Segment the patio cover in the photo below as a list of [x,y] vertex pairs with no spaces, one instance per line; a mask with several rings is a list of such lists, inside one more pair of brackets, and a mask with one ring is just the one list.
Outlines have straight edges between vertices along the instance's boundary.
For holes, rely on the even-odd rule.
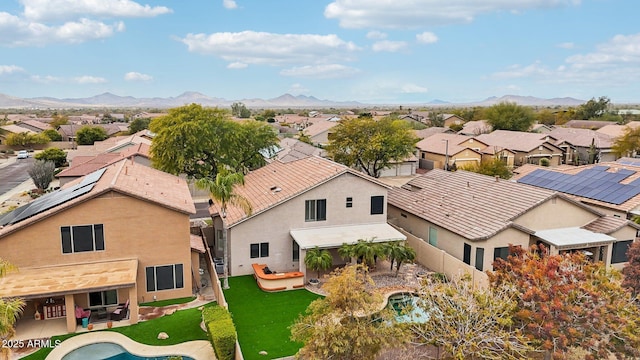
[[108,290],[135,286],[136,280],[138,263],[137,259],[87,263],[31,268],[22,268],[15,272],[10,272],[0,279],[0,298],[7,297],[19,297],[25,299],[59,296],[69,294]]
[[406,240],[406,236],[401,233],[387,223],[355,225],[302,229],[290,230],[290,234],[302,249],[308,249],[316,247],[323,248],[333,248],[341,246],[343,243],[352,244],[357,243],[358,240],[372,240],[376,242],[401,241]]
[[537,231],[533,234],[543,241],[555,247],[560,250],[568,250],[607,245],[612,243],[617,240],[615,238],[605,234],[593,232],[582,228],[574,227],[569,228],[565,228]]

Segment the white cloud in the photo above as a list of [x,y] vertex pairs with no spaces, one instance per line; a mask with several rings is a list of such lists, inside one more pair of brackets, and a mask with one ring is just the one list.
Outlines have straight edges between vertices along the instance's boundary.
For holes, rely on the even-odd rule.
[[247,64],[262,64],[273,65],[296,64],[321,64],[332,63],[336,61],[351,61],[353,53],[360,49],[353,43],[342,40],[335,34],[325,35],[303,34],[282,34],[248,31],[233,33],[228,32],[208,34],[188,34],[180,41],[187,45],[189,51],[204,54],[211,54],[230,62],[239,62]]
[[412,28],[457,23],[469,23],[477,16],[483,14],[503,11],[516,13],[531,9],[539,9],[581,4],[581,0],[456,0],[443,1],[439,0],[335,0],[325,8],[324,13],[325,17],[338,20],[341,27],[348,28],[365,28],[369,27],[384,28]]
[[416,39],[419,43],[428,44],[436,43],[438,40],[438,38],[434,33],[430,32],[424,32],[416,35]]
[[564,43],[557,44],[556,47],[566,49],[571,49],[575,48],[575,44],[571,42],[562,42]]
[[99,77],[89,76],[83,76],[79,77],[74,77],[73,81],[79,84],[94,84],[107,83],[107,80],[103,78]]
[[25,72],[26,71],[22,68],[18,66],[14,65],[0,65],[0,76],[5,75],[7,75],[17,73]]
[[350,67],[338,64],[325,64],[327,65],[305,66],[297,67],[281,70],[280,75],[292,77],[317,78],[321,79],[342,78],[347,78],[357,74],[361,71],[360,70]]
[[124,75],[124,80],[129,81],[150,81],[154,79],[151,75],[139,73],[140,72],[129,72]]
[[36,22],[32,22],[4,12],[0,12],[0,45],[19,47],[26,46],[41,46],[50,43],[81,43],[86,41],[106,38],[114,35],[114,33],[124,31],[124,25],[121,21],[110,25],[97,21],[86,19],[81,19],[78,21],[70,21],[58,26],[49,26]]
[[248,64],[240,62],[234,62],[227,65],[228,70],[229,69],[243,69],[248,67]]
[[227,9],[235,9],[237,8],[237,4],[236,1],[232,0],[223,0],[223,7]]
[[44,84],[56,83],[60,83],[64,81],[64,80],[58,77],[47,75],[48,76],[33,75],[29,78],[34,82]]
[[383,41],[379,41],[373,44],[372,49],[377,52],[397,52],[403,50],[407,48],[407,43],[403,41],[391,41],[385,40]]
[[35,21],[60,20],[65,20],[91,16],[102,17],[124,17],[128,18],[139,17],[153,17],[164,14],[171,13],[172,9],[162,6],[158,6],[142,5],[134,1],[128,0],[20,0],[24,7],[24,17]]
[[377,31],[373,30],[375,31],[369,31],[366,36],[369,39],[380,40],[385,39],[387,38],[387,34],[383,32]]
[[407,83],[409,84],[405,84],[400,87],[400,92],[405,94],[420,93],[424,93],[428,92],[428,88],[424,87],[414,84]]

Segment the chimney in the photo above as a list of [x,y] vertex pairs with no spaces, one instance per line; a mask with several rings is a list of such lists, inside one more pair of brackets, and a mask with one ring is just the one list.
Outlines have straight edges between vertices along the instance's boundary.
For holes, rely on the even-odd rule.
[[495,181],[498,182],[499,181],[499,177],[497,174],[495,177]]

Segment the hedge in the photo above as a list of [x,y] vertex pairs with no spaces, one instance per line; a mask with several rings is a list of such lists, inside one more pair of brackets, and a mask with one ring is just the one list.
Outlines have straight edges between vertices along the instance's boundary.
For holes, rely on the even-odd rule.
[[203,309],[202,317],[208,332],[209,338],[212,344],[218,360],[233,360],[235,357],[235,347],[237,340],[237,333],[230,314],[227,310],[219,306],[210,306]]

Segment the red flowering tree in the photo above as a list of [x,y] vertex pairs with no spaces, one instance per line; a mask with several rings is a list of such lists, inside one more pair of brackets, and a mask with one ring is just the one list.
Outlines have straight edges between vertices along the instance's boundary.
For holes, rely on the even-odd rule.
[[510,250],[512,254],[507,260],[498,259],[494,264],[494,272],[489,273],[491,285],[495,287],[512,287],[516,293],[518,307],[514,320],[520,323],[533,344],[546,353],[545,358],[565,359],[570,348],[578,348],[589,352],[592,357],[605,358],[611,355],[618,357],[627,356],[634,358],[640,357],[640,317],[636,300],[621,286],[621,272],[606,268],[602,263],[589,262],[582,254],[549,255],[542,245],[539,249],[532,247],[529,251],[514,246]]
[[640,294],[640,242],[635,242],[628,248],[627,254],[628,264],[623,268],[622,272],[624,277],[622,286],[632,291],[632,293],[636,296]]

